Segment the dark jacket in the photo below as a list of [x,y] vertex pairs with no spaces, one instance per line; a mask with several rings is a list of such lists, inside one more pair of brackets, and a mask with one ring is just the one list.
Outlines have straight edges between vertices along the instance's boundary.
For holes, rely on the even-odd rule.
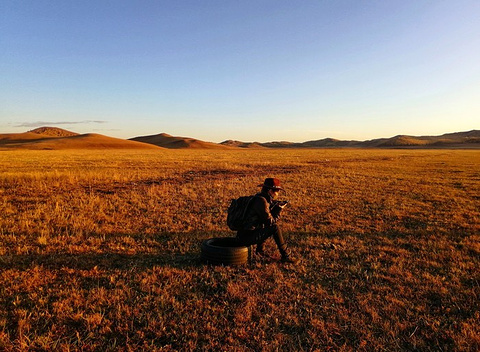
[[266,227],[271,226],[276,223],[279,216],[279,212],[275,212],[274,210],[273,215],[271,209],[273,202],[271,197],[268,193],[257,193],[254,197],[248,207],[245,219],[245,230],[253,230]]

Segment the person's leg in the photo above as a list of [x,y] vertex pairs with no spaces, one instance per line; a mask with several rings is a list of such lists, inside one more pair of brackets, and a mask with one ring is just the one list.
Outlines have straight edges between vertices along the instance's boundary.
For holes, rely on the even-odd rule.
[[258,255],[267,259],[268,258],[270,258],[270,254],[269,256],[264,250],[264,247],[265,241],[262,241],[258,243],[257,244],[255,252]]
[[254,245],[263,244],[268,237],[272,236],[272,233],[270,233],[264,228],[258,228],[260,229],[253,230],[249,230],[239,231],[237,234],[237,239],[240,244],[245,246],[249,246]]
[[[240,244],[247,246],[255,244],[260,245],[260,249],[263,249],[263,244],[268,237],[273,237],[279,251],[281,255],[282,262],[294,262],[288,249],[279,226],[275,224],[274,225],[264,228],[248,231],[239,231],[237,234],[237,238]],[[257,246],[257,254],[259,248]]]
[[256,254],[265,258],[271,257],[264,251],[264,245],[267,238],[272,236],[273,232],[269,231],[266,229],[262,228],[257,230],[247,231],[242,231],[237,234],[237,239],[240,244],[248,246],[256,244],[255,254]]
[[274,240],[281,255],[281,258],[282,262],[287,262],[292,263],[295,261],[291,258],[291,254],[283,237],[282,232],[279,226],[275,224],[275,225],[270,226],[267,231],[267,232],[271,233],[271,236],[273,236]]

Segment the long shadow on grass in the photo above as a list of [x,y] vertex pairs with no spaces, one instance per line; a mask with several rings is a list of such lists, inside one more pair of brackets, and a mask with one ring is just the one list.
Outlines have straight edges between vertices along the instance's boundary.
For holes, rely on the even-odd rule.
[[199,253],[173,254],[133,254],[135,255],[112,253],[104,253],[98,254],[94,253],[76,254],[58,253],[60,254],[38,254],[16,255],[8,255],[0,256],[0,266],[2,270],[10,269],[25,270],[34,267],[41,266],[45,268],[54,269],[68,268],[79,270],[90,270],[96,267],[100,270],[146,270],[156,266],[160,266],[182,268],[196,267],[201,265]]
[[[83,253],[65,253],[60,250],[56,253],[5,254],[0,256],[0,270],[11,269],[24,270],[39,266],[50,269],[56,269],[67,268],[79,270],[90,270],[96,267],[101,270],[147,270],[156,266],[185,269],[203,266],[200,256],[200,247],[204,237],[223,237],[225,233],[211,233],[207,236],[203,233],[163,233],[152,235],[136,235],[120,233],[111,235],[99,241],[104,241],[102,253],[95,252],[99,249],[87,250]],[[108,248],[109,244],[123,242],[126,239],[134,239],[140,249],[134,254],[123,253]],[[101,238],[101,235],[91,234],[89,238]],[[148,254],[140,251],[148,247]],[[32,252],[38,248],[33,247]]]
[[[146,254],[139,253],[133,254],[110,252],[96,253],[50,253],[12,254],[0,255],[0,270],[14,269],[21,270],[25,270],[39,266],[50,269],[59,269],[66,268],[78,270],[90,270],[96,267],[100,270],[147,270],[156,266],[178,268],[184,269],[196,267],[203,265],[200,256],[200,248],[201,238],[192,239],[190,234],[175,234],[162,234],[162,236],[155,236],[153,241],[159,248],[159,254],[154,254],[150,253]],[[180,253],[170,252],[165,252],[164,249],[170,246],[176,246],[175,241],[182,242],[196,242],[199,250]],[[337,234],[323,234],[327,243],[334,239],[343,237]],[[348,233],[349,236],[365,240],[365,235],[360,235],[352,233]],[[306,234],[290,234],[291,238],[301,237]],[[224,233],[210,235],[214,237],[224,237]],[[117,237],[129,237],[123,234]],[[327,246],[327,252],[331,250],[330,246]],[[369,238],[370,242],[375,238]],[[168,243],[170,240],[172,244]]]

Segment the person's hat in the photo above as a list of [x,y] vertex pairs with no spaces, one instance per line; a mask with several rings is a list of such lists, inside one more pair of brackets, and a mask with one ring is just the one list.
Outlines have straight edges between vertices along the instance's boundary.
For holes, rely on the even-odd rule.
[[280,185],[280,180],[276,178],[266,178],[263,184],[258,185],[258,187],[264,187],[275,190],[284,190]]

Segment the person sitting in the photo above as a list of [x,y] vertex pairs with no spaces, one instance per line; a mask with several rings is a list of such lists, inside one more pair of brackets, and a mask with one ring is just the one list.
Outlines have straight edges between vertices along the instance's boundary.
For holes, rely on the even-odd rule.
[[256,254],[267,258],[269,257],[264,250],[264,243],[269,237],[273,237],[281,256],[281,261],[285,263],[294,263],[295,261],[292,257],[285,241],[283,237],[281,229],[277,223],[280,213],[285,206],[287,202],[281,202],[275,201],[280,191],[284,191],[280,184],[280,180],[275,178],[266,178],[263,184],[258,187],[262,187],[261,192],[256,194],[253,198],[246,211],[244,229],[237,231],[237,239],[240,244],[245,246],[256,245]]

